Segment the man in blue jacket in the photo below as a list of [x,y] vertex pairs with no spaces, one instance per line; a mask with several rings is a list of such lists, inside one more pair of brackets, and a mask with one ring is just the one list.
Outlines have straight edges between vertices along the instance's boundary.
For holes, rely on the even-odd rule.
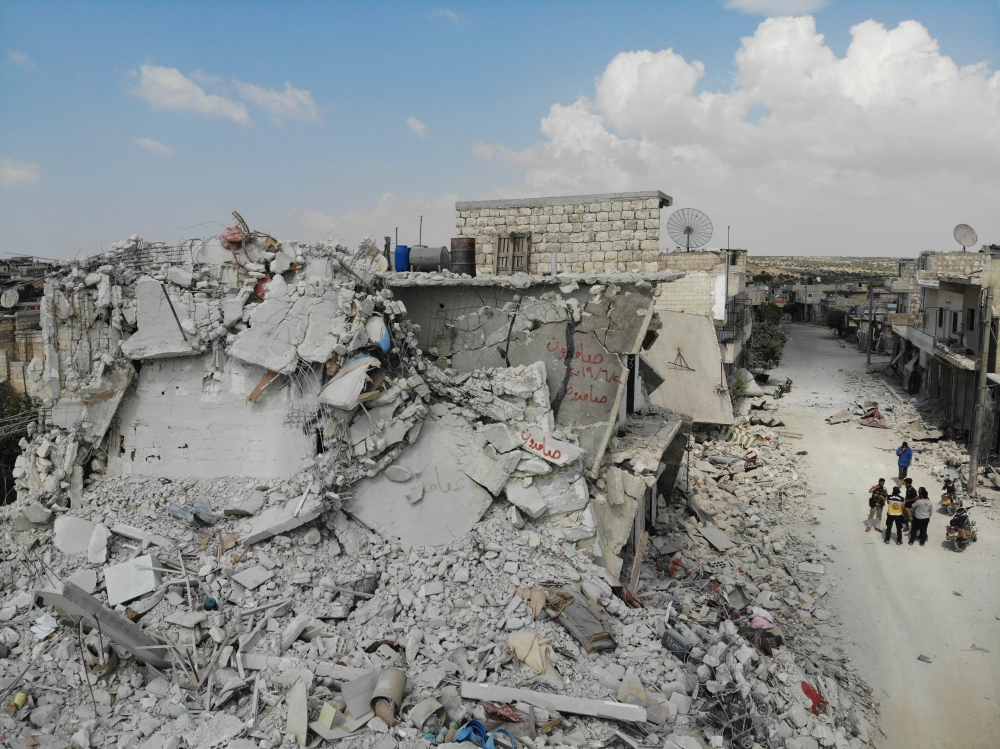
[[912,460],[913,452],[906,441],[903,441],[901,446],[895,451],[898,458],[899,480],[901,483],[907,476],[907,472]]

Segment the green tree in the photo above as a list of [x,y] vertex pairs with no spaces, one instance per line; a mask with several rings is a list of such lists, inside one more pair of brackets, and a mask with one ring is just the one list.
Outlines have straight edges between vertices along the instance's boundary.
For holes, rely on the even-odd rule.
[[778,323],[769,318],[755,324],[752,334],[748,342],[749,351],[748,356],[749,367],[762,367],[780,363],[788,336]]

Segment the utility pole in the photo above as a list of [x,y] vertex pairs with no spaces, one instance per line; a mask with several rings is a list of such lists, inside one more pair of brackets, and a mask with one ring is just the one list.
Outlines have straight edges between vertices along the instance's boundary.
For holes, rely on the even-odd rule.
[[872,279],[868,280],[868,292],[869,320],[867,342],[867,365],[871,366],[871,350],[873,346],[874,326],[874,307],[873,303],[874,293],[874,289]]
[[980,316],[980,326],[978,368],[978,379],[974,415],[972,442],[970,457],[968,485],[968,491],[970,495],[975,496],[977,491],[979,459],[983,438],[985,415],[988,398],[988,366],[992,320],[992,283],[985,289],[985,303]]

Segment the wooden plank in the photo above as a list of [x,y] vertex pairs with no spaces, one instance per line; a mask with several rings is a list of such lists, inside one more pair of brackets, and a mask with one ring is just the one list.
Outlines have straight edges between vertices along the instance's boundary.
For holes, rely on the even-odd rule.
[[629,590],[633,595],[637,595],[641,566],[648,541],[649,533],[643,530],[636,545],[636,551],[631,572]]
[[516,701],[559,712],[632,722],[646,722],[647,716],[645,708],[635,705],[625,704],[612,701],[577,698],[564,695],[536,692],[529,689],[504,687],[495,685],[465,682],[461,683],[461,697],[467,699],[505,702],[510,703]]

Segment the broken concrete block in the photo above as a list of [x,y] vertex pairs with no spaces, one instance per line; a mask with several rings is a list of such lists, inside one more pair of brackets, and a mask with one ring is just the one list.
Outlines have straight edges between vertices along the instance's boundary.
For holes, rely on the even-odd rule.
[[303,614],[296,617],[287,625],[282,633],[280,641],[278,644],[279,651],[275,655],[280,655],[286,651],[299,637],[315,618],[310,614]]
[[797,569],[801,572],[805,572],[817,574],[825,574],[825,569],[824,565],[805,562],[800,562]]
[[193,283],[193,276],[191,272],[183,268],[175,266],[170,266],[167,271],[166,277],[168,281],[182,287],[190,288]]
[[121,345],[122,354],[132,359],[145,359],[177,356],[196,353],[189,335],[182,331],[182,324],[188,321],[188,305],[181,302],[180,298],[170,297],[166,287],[155,279],[146,276],[139,279],[135,286],[136,300],[138,308],[136,321],[139,329]]
[[253,490],[250,494],[236,501],[232,504],[224,508],[223,513],[230,516],[252,516],[257,514],[262,506],[266,496],[264,492],[257,490]]
[[[433,421],[424,421],[415,443],[405,448],[393,464],[409,470],[413,477],[404,483],[393,482],[382,473],[354,485],[355,495],[345,502],[344,508],[350,515],[385,537],[397,541],[407,548],[448,543],[469,533],[491,504],[492,498],[489,492],[470,478],[458,461],[474,444],[473,432],[465,421],[453,416],[446,416]],[[417,485],[422,485],[422,496],[418,502],[412,504],[407,494]]]
[[432,595],[442,594],[444,590],[443,582],[439,580],[433,580],[425,583],[421,586],[418,592],[418,596],[422,598]]
[[246,545],[251,545],[260,541],[296,528],[317,518],[325,509],[324,503],[318,496],[309,496],[303,504],[302,497],[295,497],[286,501],[279,506],[267,509],[253,520],[250,532],[241,538],[241,544]]
[[523,449],[554,464],[562,466],[571,463],[584,454],[584,449],[570,443],[558,440],[538,429],[526,428],[518,432],[523,444]]
[[111,535],[110,532],[104,524],[99,522],[94,527],[88,546],[88,560],[93,564],[103,564],[107,561],[108,549],[108,544]]
[[630,722],[646,722],[647,718],[646,710],[640,706],[622,704],[614,701],[586,699],[519,688],[513,688],[494,685],[463,682],[461,686],[461,695],[463,699],[495,701],[511,703],[518,701],[554,712],[562,712]]
[[181,610],[170,614],[164,618],[165,623],[172,624],[187,629],[191,629],[206,621],[209,615],[207,611],[187,611]]
[[240,571],[232,576],[232,580],[236,582],[248,590],[252,590],[267,582],[274,577],[274,573],[262,566],[256,566]]
[[43,525],[48,523],[51,519],[52,515],[52,511],[44,507],[37,502],[30,502],[21,509],[22,513],[27,520],[33,524],[38,525]]
[[532,485],[537,487],[548,507],[548,514],[577,511],[586,507],[589,500],[589,492],[585,478],[576,472],[570,471],[562,471],[548,475],[535,477]]
[[288,709],[285,733],[286,736],[291,736],[299,746],[305,746],[308,730],[308,706],[307,702],[308,694],[305,682],[299,681],[291,689],[286,698]]
[[139,661],[150,664],[157,668],[163,669],[171,667],[167,648],[150,634],[137,625],[112,610],[68,580],[66,580],[53,587],[42,589],[38,593],[46,603],[54,606],[71,616],[77,617],[84,616],[93,628],[100,622],[102,635],[109,638],[118,646],[128,651]]
[[512,479],[506,484],[505,491],[508,501],[524,512],[534,520],[549,512],[549,507],[539,490],[534,484],[526,487],[520,479]]
[[373,670],[342,685],[341,692],[346,703],[348,710],[352,716],[361,717],[371,711],[371,702],[378,679],[379,671]]
[[708,526],[698,529],[701,535],[718,551],[724,551],[731,548],[737,545],[731,541],[725,533],[715,526]]
[[69,576],[66,580],[76,585],[87,594],[92,594],[97,590],[98,580],[97,572],[92,569],[81,569]]
[[54,543],[59,550],[66,554],[83,556],[89,553],[90,542],[94,529],[94,523],[81,518],[69,515],[61,515],[55,519],[54,528]]
[[123,603],[127,603],[157,590],[161,582],[161,574],[158,568],[162,566],[156,557],[151,554],[147,554],[121,564],[105,568],[105,582],[108,595],[109,605],[113,607]]

